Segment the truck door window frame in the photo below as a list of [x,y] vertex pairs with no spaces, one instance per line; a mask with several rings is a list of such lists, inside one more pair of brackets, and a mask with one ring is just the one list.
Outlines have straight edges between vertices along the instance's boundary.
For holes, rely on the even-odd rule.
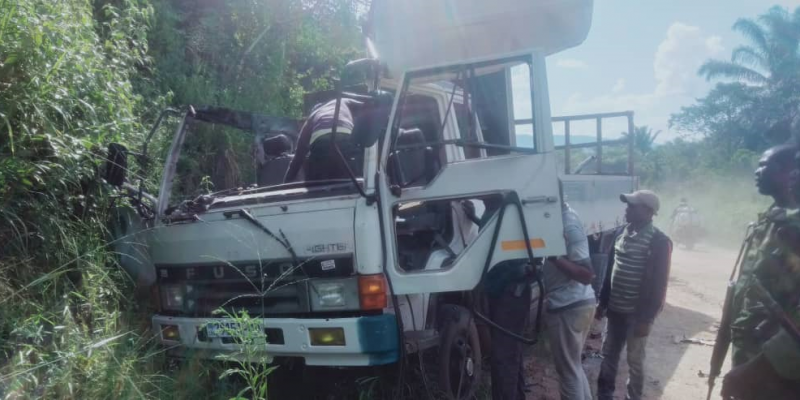
[[[398,136],[403,115],[401,108],[405,101],[405,97],[414,92],[410,90],[412,80],[421,78],[430,82],[436,75],[447,76],[453,76],[457,79],[462,74],[474,76],[475,72],[499,67],[508,71],[512,66],[524,64],[528,66],[529,70],[531,111],[531,124],[534,128],[536,123],[535,119],[537,102],[535,94],[537,89],[534,74],[535,63],[533,57],[528,54],[496,60],[478,62],[467,65],[446,66],[407,72],[403,76],[399,94],[398,105],[390,125],[390,134],[387,148],[383,152],[382,159],[385,164],[397,145]],[[533,128],[533,148],[519,147],[515,146],[515,138],[511,137],[516,131],[513,115],[508,118],[508,145],[487,142],[483,133],[471,130],[481,128],[476,107],[469,107],[469,99],[463,99],[462,103],[467,106],[472,117],[467,120],[470,129],[466,135],[467,139],[475,137],[475,141],[463,139],[464,133],[459,134],[463,138],[455,139],[443,139],[438,145],[448,146],[452,144],[465,150],[469,147],[481,149],[481,155],[494,152],[502,153],[489,156],[509,156],[515,153],[530,154],[536,154],[541,153],[540,146],[542,142],[539,133]],[[455,87],[452,93],[446,94],[445,114],[440,116],[444,122],[442,127],[447,129],[451,117],[455,117]],[[479,159],[471,157],[464,161]],[[440,129],[443,136],[445,129]],[[447,160],[448,164],[454,160]],[[508,85],[507,90],[512,90]],[[433,142],[426,145],[434,145]]]

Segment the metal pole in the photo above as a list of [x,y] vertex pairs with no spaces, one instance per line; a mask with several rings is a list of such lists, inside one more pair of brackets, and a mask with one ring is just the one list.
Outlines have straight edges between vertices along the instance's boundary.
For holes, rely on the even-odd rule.
[[634,134],[635,128],[633,120],[633,111],[629,111],[627,116],[628,120],[628,174],[632,177],[634,174]]
[[597,163],[596,172],[598,175],[602,173],[602,119],[603,118],[599,117],[596,120],[597,129],[596,127],[597,137]]
[[565,121],[565,174],[571,174],[571,166],[570,133],[570,120],[566,119]]
[[535,121],[537,121],[538,115],[536,111],[537,102],[536,95],[536,91],[538,88],[534,71],[534,60],[532,56],[527,63],[528,68],[530,96],[531,104],[531,125],[534,143],[534,149],[537,153],[543,150],[540,145],[543,144],[542,133],[537,129]]

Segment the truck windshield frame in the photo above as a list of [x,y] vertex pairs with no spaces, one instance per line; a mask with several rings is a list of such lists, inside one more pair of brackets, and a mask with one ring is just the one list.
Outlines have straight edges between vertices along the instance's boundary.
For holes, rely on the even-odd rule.
[[[231,128],[233,132],[224,133],[232,136],[245,135],[245,142],[252,142],[253,146],[249,150],[255,153],[255,140],[268,138],[283,134],[291,140],[293,153],[301,122],[290,118],[266,116],[261,114],[214,107],[194,108],[190,106],[175,133],[165,164],[158,200],[157,214],[160,218],[171,217],[175,214],[192,214],[210,209],[235,205],[349,195],[357,191],[348,180],[346,186],[340,178],[328,181],[305,181],[255,186],[256,180],[231,187],[217,188],[195,196],[187,194],[176,199],[175,192],[181,171],[178,165],[186,145],[186,141],[194,132],[193,128],[210,129],[226,129]],[[256,160],[255,154],[247,154],[243,156]],[[177,213],[175,211],[182,208],[188,208]],[[218,150],[207,146],[206,150]]]

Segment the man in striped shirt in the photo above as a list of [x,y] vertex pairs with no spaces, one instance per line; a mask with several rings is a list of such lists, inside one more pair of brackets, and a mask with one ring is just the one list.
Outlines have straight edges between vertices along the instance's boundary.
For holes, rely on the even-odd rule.
[[343,171],[344,167],[332,150],[332,131],[335,124],[337,129],[337,143],[343,153],[352,153],[354,147],[350,136],[354,127],[354,117],[361,109],[364,103],[348,98],[343,98],[340,103],[338,116],[336,116],[336,99],[315,106],[299,133],[294,156],[290,163],[283,182],[294,182],[302,168],[304,172],[305,179],[311,181],[315,180],[340,179],[347,178],[347,174]]
[[653,225],[652,219],[659,209],[659,199],[652,191],[642,190],[633,193],[621,195],[621,201],[627,204],[625,216],[628,224],[616,241],[614,265],[601,293],[597,316],[601,318],[605,314],[608,319],[606,339],[603,344],[602,353],[604,358],[598,380],[598,400],[612,400],[619,361],[622,350],[627,346],[627,358],[629,369],[626,400],[641,400],[643,391],[645,350],[647,339],[654,321],[664,304],[669,273],[672,244],[669,238]]

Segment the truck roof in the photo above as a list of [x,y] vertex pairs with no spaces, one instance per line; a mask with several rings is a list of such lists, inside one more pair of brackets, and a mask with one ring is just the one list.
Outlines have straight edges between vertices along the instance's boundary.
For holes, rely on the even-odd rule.
[[490,59],[530,51],[539,51],[546,55],[553,54],[578,45],[585,40],[592,22],[593,0],[386,0],[373,2],[368,31],[378,56],[387,66],[391,74],[396,76],[405,71],[471,61]]

